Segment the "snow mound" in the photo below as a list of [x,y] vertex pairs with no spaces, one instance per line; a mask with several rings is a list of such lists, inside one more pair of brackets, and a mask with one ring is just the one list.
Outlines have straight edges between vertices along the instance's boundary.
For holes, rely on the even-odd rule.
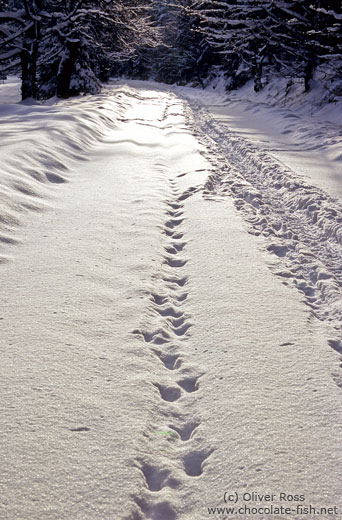
[[[84,160],[89,150],[107,134],[118,122],[129,103],[130,88],[113,88],[95,96],[87,96],[69,100],[50,100],[48,105],[12,103],[14,96],[9,96],[9,87],[14,90],[17,84],[13,81],[0,86],[0,100],[8,102],[0,104],[0,114],[1,118],[0,135],[1,146],[0,155],[0,246],[17,243],[15,228],[19,226],[28,211],[40,211],[49,206],[53,197],[53,190],[72,180],[73,176],[72,168],[75,161]],[[9,260],[1,249],[1,262]]]

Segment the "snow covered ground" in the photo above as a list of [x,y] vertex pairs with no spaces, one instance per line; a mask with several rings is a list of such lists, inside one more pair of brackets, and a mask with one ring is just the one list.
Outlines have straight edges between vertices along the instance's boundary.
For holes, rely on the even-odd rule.
[[229,93],[225,92],[220,83],[209,90],[200,91],[196,89],[183,88],[179,90],[195,102],[203,104],[226,134],[231,132],[255,144],[258,148],[266,151],[287,167],[303,177],[308,182],[312,183],[326,191],[333,197],[342,198],[342,102],[319,105],[318,101],[319,95],[324,96],[320,89],[315,89],[309,94],[305,95],[295,90],[284,97],[285,86],[273,83],[259,93],[255,93],[251,83],[240,89]]
[[[275,109],[259,116],[269,118],[269,148],[262,146],[256,119],[242,118],[247,104],[224,100],[216,94],[139,82],[115,83],[100,95],[50,103],[44,106],[3,103],[0,107],[0,157],[1,309],[0,519],[9,520],[148,520],[203,520],[209,518],[266,519],[341,518],[340,474],[342,465],[341,334],[341,205],[330,181],[328,190],[294,166],[278,160],[273,144],[281,134],[278,117]],[[8,101],[8,84],[0,87],[0,100]],[[272,112],[276,121],[277,134],[272,135]],[[298,166],[304,163],[299,151]]]
[[265,247],[280,260],[273,270],[299,289],[317,317],[331,322],[337,330],[341,330],[342,316],[341,284],[342,278],[342,126],[309,118],[308,107],[301,109],[306,115],[300,117],[288,109],[283,109],[253,102],[227,100],[224,95],[182,88],[181,92],[189,101],[192,111],[192,126],[195,134],[206,147],[208,160],[215,166],[213,175],[208,179],[207,193],[220,199],[226,194],[234,199],[236,206],[250,225],[250,232],[265,237]]

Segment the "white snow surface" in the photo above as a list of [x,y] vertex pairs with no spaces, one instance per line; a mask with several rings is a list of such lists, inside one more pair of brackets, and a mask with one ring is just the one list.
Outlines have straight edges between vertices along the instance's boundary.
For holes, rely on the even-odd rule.
[[205,107],[227,137],[232,134],[255,144],[259,149],[263,150],[307,181],[325,190],[333,197],[342,198],[342,101],[326,103],[319,102],[320,98],[324,98],[324,93],[318,86],[309,93],[304,95],[301,89],[294,85],[285,96],[285,81],[273,81],[260,92],[255,93],[251,82],[236,91],[225,92],[223,80],[218,78],[209,89],[202,90],[181,87],[179,90],[195,103]]
[[0,80],[0,105],[6,104],[10,104],[12,105],[20,101],[20,84],[16,76],[10,76],[5,80]]
[[[329,179],[329,166],[322,171],[322,183],[302,172],[303,154],[293,152],[293,166],[281,160],[273,149],[285,121],[292,122],[283,111],[263,106],[248,127],[248,103],[223,99],[221,94],[134,81],[114,83],[101,94],[41,105],[10,103],[0,85],[0,133],[0,188],[1,292],[0,323],[1,372],[0,459],[0,520],[203,520],[209,518],[265,519],[341,518],[342,417],[341,328],[341,279],[342,215],[340,193]],[[266,507],[290,507],[287,513],[260,511],[211,512],[208,507]],[[327,514],[304,515],[300,507],[337,508]],[[269,148],[262,145],[263,136],[257,123],[268,119]],[[327,165],[334,161],[332,150],[328,141]],[[224,498],[233,493],[238,502],[226,504]],[[261,499],[264,494],[274,494],[272,502]],[[323,128],[321,143],[330,139]],[[308,119],[309,134],[316,123]],[[304,495],[300,503],[292,496]]]

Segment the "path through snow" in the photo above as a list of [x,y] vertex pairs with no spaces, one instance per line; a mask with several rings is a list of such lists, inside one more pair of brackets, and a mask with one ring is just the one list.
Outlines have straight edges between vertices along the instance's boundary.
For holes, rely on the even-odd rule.
[[[1,368],[1,520],[109,520],[203,520],[212,516],[227,518],[227,514],[209,514],[208,507],[223,507],[225,492],[238,494],[237,507],[270,505],[243,500],[244,493],[275,494],[273,506],[292,508],[283,518],[303,520],[297,502],[280,500],[280,493],[305,496],[302,506],[342,508],[340,492],[342,395],[341,369],[338,364],[341,287],[337,267],[340,256],[340,229],[329,215],[341,209],[323,193],[300,183],[254,146],[245,147],[230,140],[226,149],[219,128],[200,110],[192,111],[186,101],[175,94],[148,86],[137,88],[117,84],[106,96],[37,108],[21,106],[14,115],[9,107],[3,119],[9,149],[17,152],[3,157],[2,233],[2,239]],[[24,149],[11,135],[19,125],[34,125],[30,148]],[[100,137],[101,141],[82,162],[84,138],[88,146]],[[67,121],[70,134],[62,147],[60,121]],[[102,128],[94,128],[99,106],[103,114]],[[25,113],[40,112],[34,123],[26,122]],[[233,518],[255,518],[240,509]],[[50,140],[52,121],[56,121],[55,141]],[[259,514],[258,518],[277,519],[278,514]],[[49,147],[46,155],[39,145],[39,141]],[[49,169],[48,157],[54,158],[53,170]]]

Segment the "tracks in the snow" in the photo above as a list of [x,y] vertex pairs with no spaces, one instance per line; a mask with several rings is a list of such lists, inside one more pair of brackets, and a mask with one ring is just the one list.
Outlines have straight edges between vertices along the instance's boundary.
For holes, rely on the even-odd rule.
[[192,318],[187,312],[187,300],[189,295],[190,281],[187,271],[188,261],[186,254],[187,241],[184,230],[184,212],[183,201],[192,194],[192,190],[181,193],[177,190],[176,181],[169,181],[170,195],[166,201],[165,220],[161,229],[164,242],[160,268],[154,290],[150,294],[150,308],[153,319],[149,330],[138,329],[132,332],[141,338],[142,343],[151,351],[159,364],[158,377],[152,381],[155,391],[157,407],[160,411],[161,425],[152,424],[148,435],[151,452],[137,460],[137,465],[143,476],[145,484],[142,493],[134,498],[138,508],[133,519],[175,520],[178,518],[175,506],[177,502],[177,493],[185,479],[199,478],[205,469],[205,461],[213,450],[196,437],[202,421],[196,412],[196,393],[200,391],[203,372],[194,364],[183,361],[188,342],[191,337]]
[[341,339],[342,299],[342,208],[340,203],[334,200],[317,187],[311,186],[293,172],[288,170],[266,151],[260,149],[220,124],[202,107],[190,101],[190,106],[194,109],[188,111],[188,122],[198,139],[205,147],[204,155],[213,166],[214,172],[207,180],[203,192],[206,197],[219,199],[227,195],[233,198],[235,205],[248,223],[250,233],[264,237],[267,250],[274,255],[272,271],[283,279],[285,285],[293,285],[302,293],[304,302],[310,307],[313,315],[329,324],[337,342]]

